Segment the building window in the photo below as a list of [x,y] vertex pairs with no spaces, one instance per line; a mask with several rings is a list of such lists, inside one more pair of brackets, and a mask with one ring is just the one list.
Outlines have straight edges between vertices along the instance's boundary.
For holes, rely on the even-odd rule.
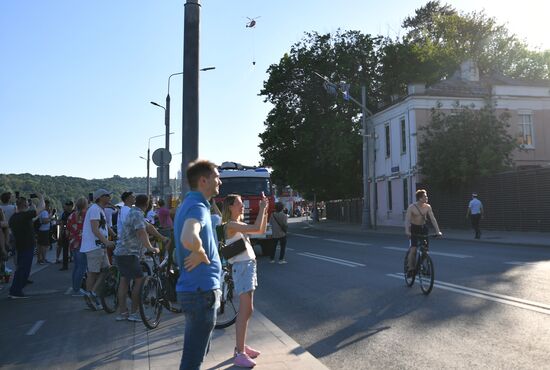
[[403,180],[403,210],[407,210],[409,204],[408,195],[408,180],[409,179],[405,178]]
[[532,114],[519,114],[519,130],[518,141],[521,147],[526,148],[534,148],[534,130],[533,125]]
[[391,142],[390,131],[390,127],[389,123],[385,125],[385,134],[386,158],[390,158],[391,154]]
[[405,154],[407,150],[407,142],[406,129],[405,120],[403,117],[400,122],[401,136],[401,154]]
[[387,183],[387,193],[388,207],[388,211],[392,211],[392,191],[391,180],[388,180]]

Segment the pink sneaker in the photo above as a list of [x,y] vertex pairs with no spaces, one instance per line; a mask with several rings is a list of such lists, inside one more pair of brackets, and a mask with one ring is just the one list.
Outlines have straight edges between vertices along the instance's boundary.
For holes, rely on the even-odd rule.
[[234,365],[238,367],[251,368],[253,368],[256,364],[256,362],[249,357],[246,353],[238,353],[234,359]]
[[249,345],[245,345],[245,352],[250,358],[254,359],[258,357],[261,353],[261,352],[248,346]]

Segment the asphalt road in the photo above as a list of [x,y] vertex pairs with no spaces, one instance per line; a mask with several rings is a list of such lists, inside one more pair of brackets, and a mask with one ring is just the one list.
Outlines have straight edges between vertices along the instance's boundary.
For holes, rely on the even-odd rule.
[[[430,296],[424,296],[417,283],[411,288],[406,287],[401,273],[407,242],[404,237],[387,235],[363,236],[312,229],[291,223],[286,265],[270,264],[268,259],[259,257],[259,287],[255,296],[255,306],[271,321],[331,369],[550,369],[550,248],[452,241],[443,239],[431,241],[431,255],[434,261],[436,285]],[[32,298],[16,301],[6,298],[6,286],[0,293],[0,368],[19,369],[93,369],[174,368],[159,362],[167,352],[180,353],[182,330],[181,317],[163,312],[163,331],[147,332],[141,323],[117,322],[103,313],[86,310],[82,299],[67,294],[69,273],[57,271],[56,265],[33,273],[34,284],[24,289]]]
[[430,248],[435,267],[436,286],[429,296],[424,296],[417,282],[411,289],[405,286],[402,272],[407,240],[401,236],[380,235],[364,238],[356,235],[311,229],[301,224],[293,224],[290,230],[286,265],[270,264],[264,257],[259,260],[259,285],[255,298],[255,306],[274,323],[330,368],[337,369],[403,369],[430,368],[537,369],[550,368],[550,252],[549,248],[452,241],[442,239],[432,240]]

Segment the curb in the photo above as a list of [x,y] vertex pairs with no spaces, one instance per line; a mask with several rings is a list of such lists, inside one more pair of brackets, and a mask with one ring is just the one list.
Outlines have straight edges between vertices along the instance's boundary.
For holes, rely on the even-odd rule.
[[[318,230],[331,231],[331,230],[349,233],[356,235],[403,235],[399,233],[390,231],[381,231],[360,230],[344,228],[339,227],[338,223],[334,223],[333,226],[323,227],[323,223],[314,224],[309,221],[302,221],[303,224],[310,228]],[[472,239],[453,236],[446,236],[444,233],[443,240],[460,241],[470,243],[487,243],[509,245],[515,245],[521,244],[516,241],[480,239]],[[526,240],[520,243],[525,246],[535,247],[550,248],[550,244],[548,244]],[[346,223],[341,225],[347,225]]]

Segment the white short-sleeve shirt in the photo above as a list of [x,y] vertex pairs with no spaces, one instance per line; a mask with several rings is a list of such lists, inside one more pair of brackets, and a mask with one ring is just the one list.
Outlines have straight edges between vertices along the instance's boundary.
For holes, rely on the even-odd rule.
[[93,234],[91,224],[92,220],[99,220],[99,231],[106,239],[108,236],[108,231],[107,227],[105,214],[102,208],[98,204],[94,203],[89,208],[86,213],[83,225],[82,235],[82,239],[80,251],[84,253],[101,248],[94,243],[99,239]]

